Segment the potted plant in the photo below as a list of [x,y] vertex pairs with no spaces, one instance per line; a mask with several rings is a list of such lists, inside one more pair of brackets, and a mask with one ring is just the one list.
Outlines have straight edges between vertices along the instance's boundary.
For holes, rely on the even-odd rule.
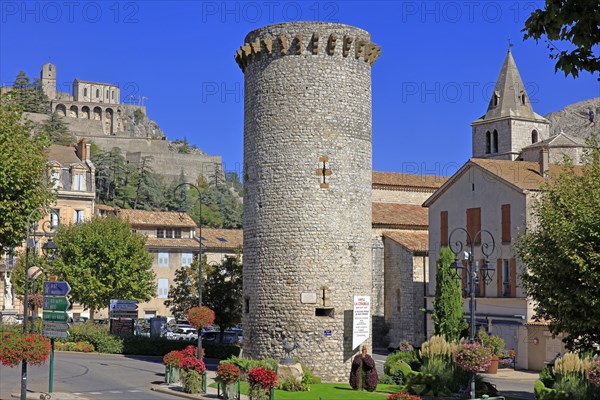
[[215,319],[215,315],[214,311],[209,308],[205,306],[194,306],[189,309],[187,313],[188,321],[192,326],[198,330],[198,334],[201,334],[201,329],[209,326],[213,324]]
[[251,400],[268,400],[271,394],[271,390],[277,385],[277,374],[273,371],[260,367],[256,367],[249,370],[247,374],[247,379],[249,386],[249,396]]
[[363,346],[360,355],[355,356],[352,363],[349,383],[354,390],[366,390],[372,393],[376,389],[378,382],[378,377],[376,369],[375,362],[371,356],[367,354],[366,346]]
[[484,330],[480,330],[478,334],[479,339],[484,347],[487,347],[490,351],[492,355],[491,363],[486,372],[490,374],[497,374],[499,363],[499,358],[504,352],[504,346],[505,344],[504,339],[496,335],[488,335]]
[[187,393],[194,394],[200,393],[203,391],[204,381],[204,374],[206,370],[205,363],[194,355],[185,355],[181,362],[180,367],[182,370],[181,380],[183,384],[184,391]]
[[454,355],[454,360],[457,366],[458,366],[465,371],[472,373],[484,372],[490,365],[492,356],[489,348],[485,347],[478,343],[474,343],[472,344],[460,344]]
[[235,365],[231,363],[226,363],[218,366],[217,371],[217,379],[220,385],[223,389],[223,397],[228,400],[238,400],[238,388],[239,380],[241,376],[241,372],[240,368]]
[[165,366],[165,383],[172,383],[176,382],[180,380],[180,365],[183,360],[184,356],[184,352],[175,350],[166,354],[163,358],[163,362]]
[[50,341],[40,334],[30,334],[24,337],[22,334],[13,332],[6,332],[1,334],[0,339],[0,364],[5,366],[14,367],[20,363],[25,362],[31,365],[41,365],[48,359],[50,352]]

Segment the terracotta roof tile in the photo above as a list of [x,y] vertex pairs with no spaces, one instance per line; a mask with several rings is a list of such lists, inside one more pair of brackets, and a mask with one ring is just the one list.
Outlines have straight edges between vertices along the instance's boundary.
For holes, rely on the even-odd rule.
[[435,189],[439,188],[449,178],[439,176],[414,174],[410,174],[394,172],[384,172],[372,171],[372,184],[374,187],[381,186],[395,186],[416,188]]
[[[202,227],[202,242],[205,248],[227,249],[235,251],[243,246],[243,229],[222,229],[206,228]],[[196,233],[198,236],[198,229],[196,229]]]
[[470,161],[511,184],[523,190],[540,190],[540,185],[544,182],[545,178],[539,174],[539,164],[535,162],[516,161],[504,160],[495,160],[472,158]]
[[162,226],[179,227],[195,227],[196,223],[186,212],[181,219],[178,212],[149,211],[143,210],[120,209],[118,212],[119,217],[128,220],[132,226],[154,226],[158,227]]
[[412,227],[418,229],[426,229],[428,225],[428,210],[420,205],[381,203],[372,203],[372,222],[373,226],[381,226]]
[[187,248],[193,250],[198,250],[199,244],[197,240],[195,239],[184,238],[180,239],[166,238],[160,238],[148,237],[146,240],[146,247],[155,248]]
[[83,161],[77,156],[75,147],[71,146],[55,145],[50,145],[46,150],[47,157],[49,161],[56,161],[63,165],[67,165],[80,163]]
[[415,252],[428,252],[428,232],[389,231],[384,231],[383,236],[392,240],[398,243],[410,251]]

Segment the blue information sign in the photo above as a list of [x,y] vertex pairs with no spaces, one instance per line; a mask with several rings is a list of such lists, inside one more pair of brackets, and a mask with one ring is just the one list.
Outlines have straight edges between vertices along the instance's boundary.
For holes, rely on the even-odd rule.
[[69,293],[71,289],[69,283],[64,281],[58,282],[44,282],[44,296],[65,296]]

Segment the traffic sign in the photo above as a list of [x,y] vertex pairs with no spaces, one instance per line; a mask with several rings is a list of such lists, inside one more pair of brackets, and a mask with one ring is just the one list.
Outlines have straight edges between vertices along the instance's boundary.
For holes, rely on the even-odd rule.
[[65,338],[69,337],[69,332],[67,331],[49,331],[43,330],[42,333],[42,335],[52,338]]
[[48,296],[44,296],[43,300],[44,304],[43,305],[43,309],[47,311],[66,311],[70,305],[70,304],[66,297],[62,296],[58,296],[52,297]]
[[110,310],[115,310],[133,311],[137,311],[138,307],[137,303],[116,303],[110,305]]
[[58,322],[68,322],[69,317],[67,313],[66,312],[54,311],[43,311],[43,320],[45,321]]
[[111,317],[109,318],[138,318],[138,312],[136,311],[118,311],[114,312],[111,312],[109,316]]
[[131,300],[115,299],[111,299],[110,302],[111,306],[113,304],[136,304],[139,302],[136,300]]
[[57,282],[44,282],[44,296],[65,296],[69,294],[71,288],[68,282],[62,281]]
[[69,327],[68,323],[57,322],[43,321],[43,325],[42,330],[45,331],[67,331]]

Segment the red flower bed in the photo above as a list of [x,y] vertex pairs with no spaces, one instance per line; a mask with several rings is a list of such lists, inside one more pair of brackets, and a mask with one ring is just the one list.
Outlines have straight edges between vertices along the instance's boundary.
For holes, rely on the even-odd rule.
[[388,396],[386,400],[421,400],[421,397],[415,395],[411,395],[405,392],[400,392],[402,393],[393,393]]
[[180,367],[181,364],[183,360],[184,356],[183,352],[174,350],[168,353],[163,357],[163,361],[165,365],[170,366],[176,367]]
[[194,356],[185,356],[182,360],[179,367],[186,371],[194,370],[201,375],[206,371],[206,368],[204,362]]
[[277,374],[273,371],[260,367],[256,367],[249,370],[247,374],[247,380],[250,386],[254,386],[259,385],[265,390],[269,390],[272,388],[277,386]]
[[195,328],[199,330],[203,328],[211,325],[214,323],[215,317],[214,311],[209,308],[205,306],[196,306],[189,309],[187,314],[188,318],[188,322]]
[[227,364],[222,364],[218,366],[217,371],[217,376],[219,380],[223,383],[228,383],[235,382],[241,377],[241,373],[240,368],[235,365],[230,363],[225,363]]
[[25,336],[12,332],[7,332],[2,334],[0,344],[0,364],[11,367],[15,367],[22,361],[26,362],[31,365],[41,365],[46,361],[50,353],[50,341],[43,336],[38,334],[32,334]]

